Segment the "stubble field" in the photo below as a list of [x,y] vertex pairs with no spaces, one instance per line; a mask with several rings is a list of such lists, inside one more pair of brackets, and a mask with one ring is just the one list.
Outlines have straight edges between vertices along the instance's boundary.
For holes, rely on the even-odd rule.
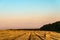
[[0,30],[0,40],[60,40],[60,33],[48,31],[44,31],[36,30]]

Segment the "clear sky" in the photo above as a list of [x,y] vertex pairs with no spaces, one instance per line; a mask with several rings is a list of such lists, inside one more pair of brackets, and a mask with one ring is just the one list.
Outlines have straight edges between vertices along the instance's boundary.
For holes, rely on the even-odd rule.
[[38,28],[43,25],[49,23],[55,22],[56,21],[60,21],[60,0],[0,0],[0,29],[4,29],[5,27],[5,29],[10,28]]

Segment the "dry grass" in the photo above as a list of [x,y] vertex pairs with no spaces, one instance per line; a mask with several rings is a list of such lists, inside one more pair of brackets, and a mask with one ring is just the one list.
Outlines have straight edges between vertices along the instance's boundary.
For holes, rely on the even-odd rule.
[[47,31],[43,31],[37,30],[33,31],[35,30],[0,30],[0,40],[60,40],[60,33],[53,32]]

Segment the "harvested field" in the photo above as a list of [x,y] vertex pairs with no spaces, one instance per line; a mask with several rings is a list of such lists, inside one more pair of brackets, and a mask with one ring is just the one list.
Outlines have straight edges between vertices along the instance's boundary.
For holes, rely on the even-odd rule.
[[0,40],[60,40],[60,33],[48,31],[44,31],[36,30],[0,30]]

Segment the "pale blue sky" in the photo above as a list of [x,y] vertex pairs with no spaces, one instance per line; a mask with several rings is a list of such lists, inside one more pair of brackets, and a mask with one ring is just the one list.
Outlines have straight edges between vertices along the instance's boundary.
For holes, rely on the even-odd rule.
[[[3,16],[1,15],[6,16],[23,16],[34,15],[38,15],[42,16],[43,15],[47,15],[52,13],[56,13],[58,11],[55,9],[60,9],[58,7],[60,6],[60,0],[0,0],[0,16]],[[59,6],[57,6],[58,4]]]

